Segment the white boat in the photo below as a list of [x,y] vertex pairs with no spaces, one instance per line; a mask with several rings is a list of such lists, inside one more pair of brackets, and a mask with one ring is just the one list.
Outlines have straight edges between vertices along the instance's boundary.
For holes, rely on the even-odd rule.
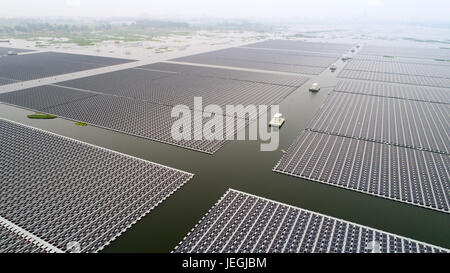
[[318,92],[320,89],[320,85],[317,83],[313,83],[311,87],[310,86],[309,91],[316,92]]
[[282,126],[286,120],[283,118],[281,113],[275,113],[273,117],[269,123],[269,126],[278,127],[278,128]]

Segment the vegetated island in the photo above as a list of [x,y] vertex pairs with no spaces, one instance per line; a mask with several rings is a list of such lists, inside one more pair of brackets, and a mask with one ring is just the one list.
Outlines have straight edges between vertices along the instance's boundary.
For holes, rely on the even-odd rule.
[[45,114],[37,112],[34,114],[27,115],[28,118],[33,119],[52,119],[57,118],[57,116],[49,114]]

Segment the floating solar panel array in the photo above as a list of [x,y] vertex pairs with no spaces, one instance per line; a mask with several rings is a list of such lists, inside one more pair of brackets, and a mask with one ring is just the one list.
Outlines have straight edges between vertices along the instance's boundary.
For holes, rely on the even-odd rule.
[[10,84],[18,81],[15,80],[0,78],[0,85],[3,85]]
[[420,64],[424,65],[425,64],[439,66],[450,66],[450,62],[445,60],[446,59],[427,59],[419,58],[391,56],[382,56],[364,55],[358,54],[353,56],[353,59],[358,60],[372,61],[381,62],[405,63],[408,64],[408,63],[415,64]]
[[291,146],[288,151],[277,164],[274,171],[307,179],[374,195],[445,212],[450,212],[450,191],[448,166],[450,166],[450,156],[446,154],[435,153],[362,140],[304,130]]
[[[194,113],[202,116],[204,112],[187,109],[190,114],[181,117],[171,115],[172,107],[124,97],[101,95],[55,86],[43,86],[9,93],[0,94],[0,101],[30,109],[52,114],[72,120],[85,122],[92,125],[149,139],[206,153],[212,154],[225,145],[226,140],[215,140],[213,135],[203,130],[203,126],[199,126],[193,122]],[[234,136],[240,130],[246,127],[249,123],[249,119],[234,118],[234,126],[226,126],[227,119],[223,117],[223,139],[227,136]],[[172,136],[172,126],[175,121],[183,122],[191,125],[190,139],[175,140]],[[202,125],[207,124],[213,117],[205,117],[202,121]],[[196,139],[195,136],[203,134],[204,138]]]
[[450,60],[450,50],[442,48],[413,48],[391,47],[371,45],[365,45],[358,54],[365,55],[381,56],[392,57],[417,58],[426,59],[438,59]]
[[441,153],[450,155],[450,126],[448,117],[449,113],[449,106],[445,104],[431,103],[418,101],[388,98],[338,92],[333,92],[329,97],[318,113],[306,127],[313,131],[371,141],[405,147]]
[[[253,81],[247,81],[230,79],[222,77],[215,77],[192,74],[176,73],[168,73],[138,69],[128,69],[59,83],[58,85],[110,94],[168,106],[174,106],[180,104],[186,105],[193,109],[194,97],[202,97],[204,105],[216,104],[224,108],[227,105],[268,105],[277,104],[282,101],[285,97],[294,91],[295,87],[287,85],[262,83]],[[292,80],[297,80],[297,77],[291,75]],[[301,83],[307,81],[303,76]]]
[[5,56],[7,56],[10,51],[11,51],[15,53],[31,52],[34,50],[25,49],[21,49],[6,47],[0,47],[0,57]]
[[[96,96],[87,99],[49,108],[44,111],[46,112],[70,119],[86,122],[104,128],[126,133],[137,136],[202,152],[211,154],[219,150],[226,142],[226,140],[218,140],[212,135],[204,131],[202,127],[195,124],[193,119],[194,115],[198,115],[202,116],[204,112],[188,110],[191,114],[181,117],[171,117],[172,107],[126,98],[110,96]],[[191,125],[190,139],[180,140],[175,140],[172,136],[172,126],[175,121],[179,121]],[[244,119],[234,118],[234,122],[235,126],[226,126],[226,117],[223,120],[223,133],[219,134],[223,138],[229,135],[234,136],[240,130],[247,126],[249,121]],[[202,125],[205,126],[212,118],[202,119]],[[196,139],[196,135],[203,135],[204,138]]]
[[450,177],[449,173],[450,159],[450,125],[448,121],[449,107],[449,97],[448,90],[436,88],[408,86],[359,81],[340,81],[325,103],[275,167],[274,171],[399,201],[444,212],[450,212]]
[[355,57],[352,61],[349,62],[339,74],[339,77],[353,79],[396,83],[437,87],[446,88],[450,88],[450,66],[447,64],[450,59],[450,54],[449,50],[432,49],[404,49],[383,47],[371,46],[365,46]]
[[246,68],[251,69],[268,70],[294,73],[318,75],[339,58],[338,54],[325,54],[314,52],[300,52],[271,49],[264,49],[237,47],[239,48],[232,48],[210,52],[174,59],[174,61],[193,63]]
[[91,69],[131,62],[132,60],[93,56],[74,54],[51,52],[44,52],[38,53],[10,56],[0,58],[0,78],[24,81],[76,72]]
[[58,86],[47,85],[45,86],[32,88],[10,92],[0,94],[0,101],[10,104],[18,105],[25,108],[34,110],[43,111],[47,108],[72,102],[95,96],[98,94],[69,89],[67,88],[62,88]]
[[[192,66],[168,64],[156,64],[137,69],[127,69],[73,80],[34,88],[0,94],[0,101],[74,120],[86,122],[93,125],[207,153],[214,153],[222,147],[230,137],[234,137],[238,131],[245,128],[258,114],[246,114],[246,108],[236,108],[235,113],[223,113],[223,135],[219,138],[203,130],[203,126],[192,126],[191,140],[175,140],[172,136],[172,124],[180,118],[171,116],[173,106],[181,104],[188,106],[191,115],[182,117],[188,119],[198,114],[205,116],[201,124],[205,125],[215,117],[202,109],[194,109],[194,97],[202,97],[203,105],[220,105],[225,112],[225,105],[272,105],[280,103],[283,99],[308,80],[306,77],[278,75],[264,73],[248,72],[241,73],[233,70],[208,68],[207,71]],[[228,117],[233,118],[235,126],[225,126]],[[165,68],[163,72],[154,68]],[[203,134],[205,138],[194,137]],[[222,131],[218,127],[217,136]],[[192,125],[193,119],[186,122]]]
[[286,86],[299,87],[303,85],[310,78],[301,76],[293,76],[268,73],[258,73],[246,71],[241,71],[230,69],[223,69],[191,65],[183,65],[168,63],[156,63],[139,67],[143,69],[166,71],[188,75],[192,75],[208,77],[212,77],[231,80],[235,80],[251,82],[262,83]]
[[[447,68],[447,66],[426,66],[430,69],[420,68],[419,70],[415,70],[412,66],[416,66],[416,64],[402,64],[402,68],[410,66],[402,71],[397,71],[388,65],[386,65],[381,69],[385,70],[374,71],[377,64],[377,62],[365,62],[368,70],[364,70],[348,69],[351,68],[357,68],[352,64],[357,60],[354,60],[349,62],[339,74],[339,78],[346,78],[360,80],[364,80],[395,83],[417,85],[437,87],[446,88],[450,88],[450,73],[449,69],[440,69],[441,67]],[[433,75],[436,70],[439,76],[424,76],[419,74]],[[392,64],[387,62],[379,62],[379,64]],[[370,68],[372,64],[374,68]],[[360,69],[364,69],[363,67],[359,67]],[[388,72],[380,72],[382,71],[390,71]]]
[[330,43],[314,42],[310,42],[290,40],[269,40],[265,41],[247,45],[246,47],[258,48],[271,49],[286,50],[299,51],[303,51],[318,52],[324,54],[336,54],[341,55],[351,49],[352,45],[348,44]]
[[346,65],[345,69],[350,70],[363,71],[380,73],[397,74],[401,74],[417,76],[421,76],[441,78],[450,78],[450,66],[435,65],[423,64],[405,63],[391,62],[382,62],[359,60],[352,60]]
[[375,82],[348,80],[340,80],[334,90],[334,91],[375,96],[379,96],[389,98],[395,98],[413,100],[427,102],[441,103],[450,104],[450,93],[447,89],[417,86],[397,85]]
[[[79,244],[81,252],[97,252],[158,205],[184,184],[192,178],[192,174],[129,156],[23,125],[0,119],[0,147],[2,155],[0,159],[0,187],[1,191],[0,214],[2,218],[23,229],[49,244],[62,251],[66,251],[68,243],[75,242]],[[5,251],[35,251],[34,247],[25,245],[22,240],[1,229],[0,234],[0,246],[10,245]]]
[[234,190],[228,190],[227,192],[179,244],[173,252],[180,253],[306,253],[436,253],[446,253],[448,250],[371,228],[277,202]]
[[386,74],[374,72],[347,70],[345,68],[337,75],[341,78],[344,78],[360,80],[365,80],[374,81],[395,83],[417,85],[422,86],[426,86],[446,88],[450,88],[450,79],[446,78],[442,78],[421,76],[410,75],[396,74]]

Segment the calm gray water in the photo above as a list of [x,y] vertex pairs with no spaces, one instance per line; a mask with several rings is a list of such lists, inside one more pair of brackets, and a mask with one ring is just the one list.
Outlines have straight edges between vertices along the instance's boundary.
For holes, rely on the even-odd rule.
[[[280,106],[281,110],[287,121],[281,130],[279,151],[261,153],[259,141],[234,141],[227,144],[213,156],[91,126],[84,127],[76,126],[74,122],[61,119],[47,120],[29,120],[26,116],[30,111],[0,104],[0,116],[6,118],[80,140],[162,164],[194,173],[194,178],[174,194],[109,245],[103,252],[170,252],[225,192],[228,188],[232,188],[321,213],[440,246],[450,248],[450,216],[446,214],[356,192],[272,172],[273,168],[282,155],[280,149],[287,149],[326,99],[332,88],[324,88],[318,93],[314,94],[307,91],[311,81],[291,94]],[[337,80],[332,72],[326,71],[316,78],[322,87],[334,86]]]

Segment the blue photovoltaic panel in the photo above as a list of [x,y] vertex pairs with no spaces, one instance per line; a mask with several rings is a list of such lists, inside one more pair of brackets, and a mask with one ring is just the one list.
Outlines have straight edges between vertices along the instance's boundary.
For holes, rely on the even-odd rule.
[[356,191],[445,212],[450,212],[450,189],[448,171],[450,164],[450,156],[446,154],[435,153],[414,149],[361,140],[304,130],[291,146],[275,167],[274,171]]

